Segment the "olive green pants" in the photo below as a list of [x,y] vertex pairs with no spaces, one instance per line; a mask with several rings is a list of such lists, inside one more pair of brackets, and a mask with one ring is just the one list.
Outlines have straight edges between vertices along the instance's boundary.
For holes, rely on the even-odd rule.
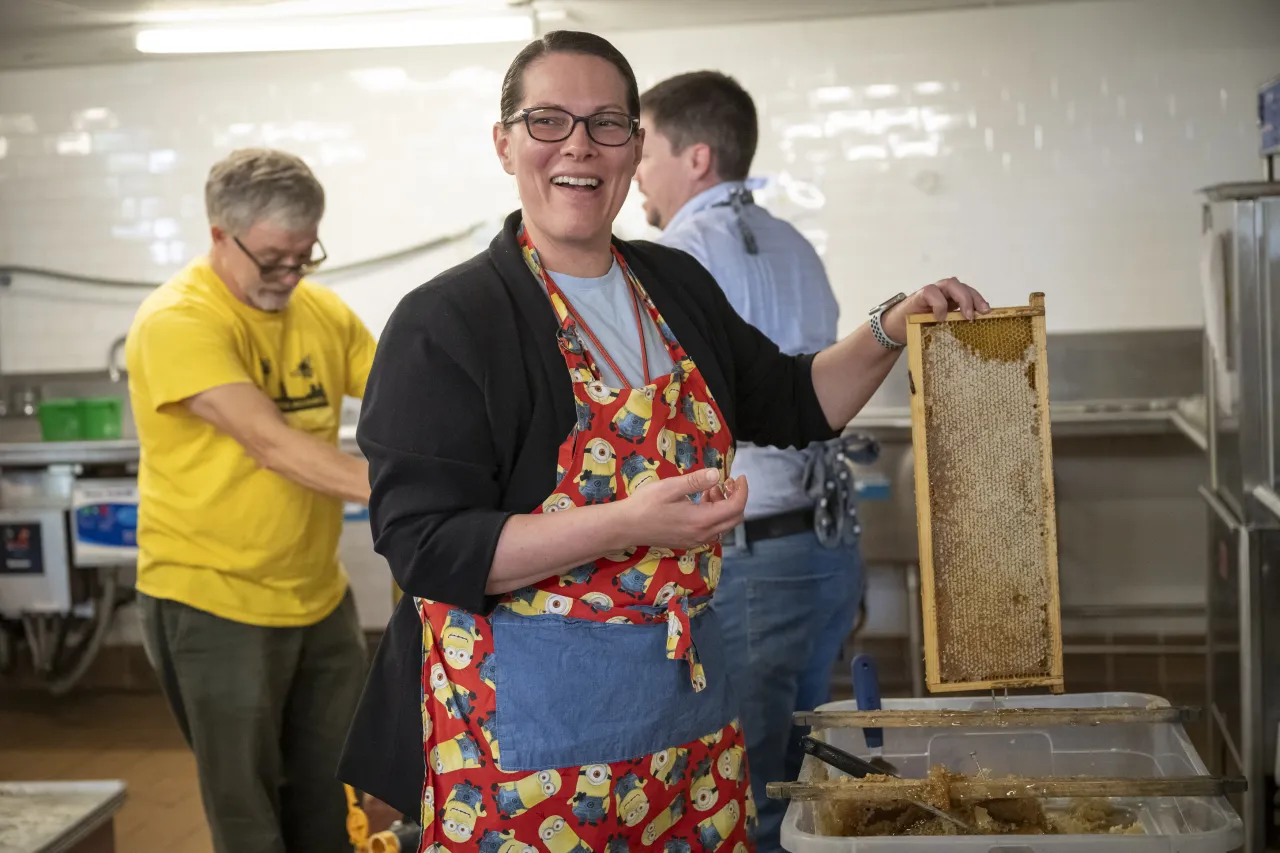
[[349,853],[344,789],[336,777],[337,762],[365,679],[367,651],[350,590],[338,608],[316,625],[294,628],[265,628],[227,620],[177,602],[139,595],[147,654],[182,732],[195,755],[204,807],[216,853]]

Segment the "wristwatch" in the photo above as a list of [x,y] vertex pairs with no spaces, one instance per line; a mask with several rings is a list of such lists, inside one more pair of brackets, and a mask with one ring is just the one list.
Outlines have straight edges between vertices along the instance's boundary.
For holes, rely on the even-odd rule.
[[905,293],[899,293],[872,309],[870,313],[870,320],[869,324],[874,337],[882,347],[893,350],[902,348],[906,344],[897,342],[890,338],[882,327],[881,318],[884,312],[908,298]]

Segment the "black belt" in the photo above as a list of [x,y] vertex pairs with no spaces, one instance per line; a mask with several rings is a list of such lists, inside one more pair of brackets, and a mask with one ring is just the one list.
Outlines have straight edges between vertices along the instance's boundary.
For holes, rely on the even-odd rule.
[[745,521],[743,526],[747,542],[759,541],[815,531],[815,512],[810,508],[767,517]]

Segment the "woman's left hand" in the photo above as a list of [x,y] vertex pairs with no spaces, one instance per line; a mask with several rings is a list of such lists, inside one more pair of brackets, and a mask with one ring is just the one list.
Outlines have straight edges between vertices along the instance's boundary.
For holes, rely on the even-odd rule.
[[882,328],[894,342],[905,343],[907,318],[915,314],[932,313],[939,322],[944,321],[948,312],[957,311],[971,321],[975,316],[988,313],[991,306],[976,289],[952,277],[928,285],[915,292],[886,312],[881,317]]

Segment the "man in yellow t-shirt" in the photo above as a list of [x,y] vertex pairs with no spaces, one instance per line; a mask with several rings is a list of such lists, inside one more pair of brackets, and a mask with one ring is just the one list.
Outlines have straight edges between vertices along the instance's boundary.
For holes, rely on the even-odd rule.
[[130,395],[141,447],[138,587],[146,650],[197,763],[205,809],[217,853],[325,853],[350,850],[345,831],[345,797],[334,771],[362,687],[366,663],[364,640],[337,548],[345,501],[368,502],[368,465],[336,447],[343,396],[362,397],[376,346],[373,336],[337,295],[302,278],[324,258],[317,229],[324,210],[324,190],[303,161],[282,151],[238,150],[212,168],[205,190],[213,246],[145,299],[134,320],[126,345]]

